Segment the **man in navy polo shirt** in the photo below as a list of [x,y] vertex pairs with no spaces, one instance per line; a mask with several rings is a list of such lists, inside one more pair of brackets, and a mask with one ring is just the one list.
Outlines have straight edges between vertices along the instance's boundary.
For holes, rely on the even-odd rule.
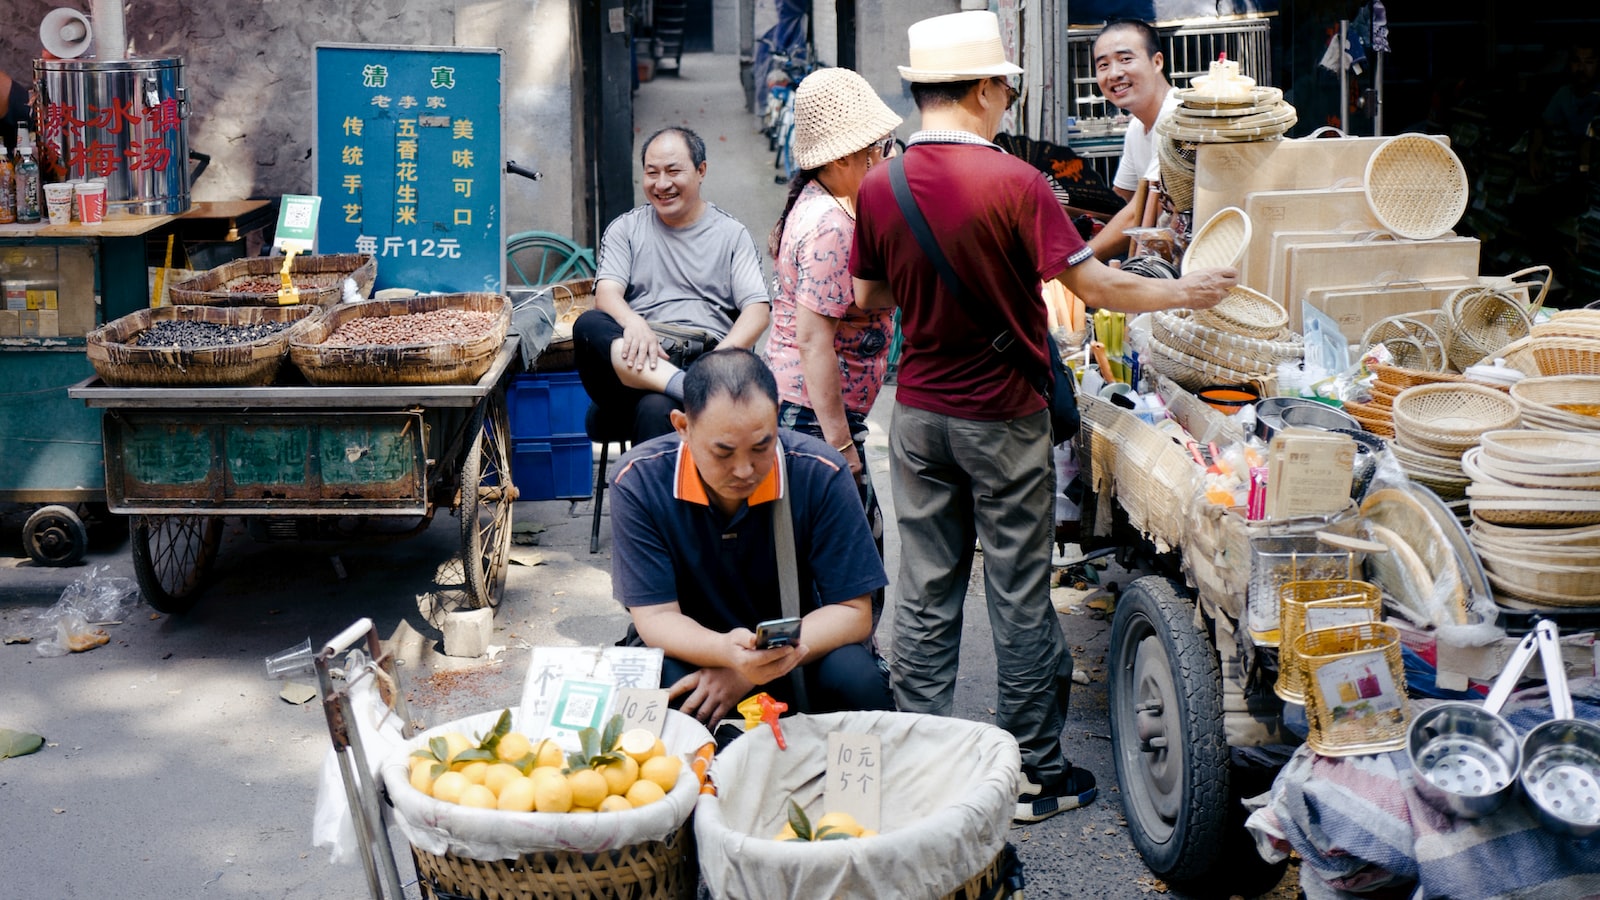
[[[739,701],[760,690],[791,703],[789,671],[802,665],[810,712],[894,708],[886,675],[864,643],[871,630],[870,594],[887,583],[849,468],[840,454],[814,437],[778,428],[776,383],[768,367],[749,350],[729,348],[704,355],[688,369],[684,383],[684,409],[670,413],[675,432],[638,444],[620,461],[613,483],[613,590],[630,614],[643,644],[665,650],[662,680],[683,712],[711,724],[729,715]],[[782,617],[773,523],[774,501],[786,493],[791,506],[803,625],[799,645],[762,650],[755,646],[756,623]]]

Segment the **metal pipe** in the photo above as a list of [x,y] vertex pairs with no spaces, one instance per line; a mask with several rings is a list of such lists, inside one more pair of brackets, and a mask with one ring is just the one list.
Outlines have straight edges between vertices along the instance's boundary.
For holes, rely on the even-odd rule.
[[1384,132],[1383,121],[1384,88],[1383,83],[1384,63],[1385,51],[1374,51],[1376,61],[1374,75],[1374,106],[1373,111],[1375,136],[1383,136]]
[[1341,131],[1346,135],[1350,134],[1348,114],[1349,100],[1348,68],[1345,63],[1344,58],[1346,53],[1349,21],[1341,19],[1339,23],[1338,40],[1339,102],[1339,114]]
[[94,35],[96,47],[96,59],[103,61],[119,61],[125,59],[127,45],[124,14],[122,0],[92,0],[91,9],[91,25]]

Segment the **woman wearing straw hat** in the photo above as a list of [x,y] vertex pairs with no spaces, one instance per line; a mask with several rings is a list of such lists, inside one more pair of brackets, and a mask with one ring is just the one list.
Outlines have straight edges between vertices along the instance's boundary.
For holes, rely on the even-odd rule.
[[894,154],[894,130],[902,121],[857,72],[830,67],[813,72],[800,83],[795,94],[794,156],[800,170],[792,180],[786,206],[768,240],[775,262],[775,289],[766,355],[780,387],[780,425],[819,436],[844,456],[859,485],[876,535],[881,535],[881,524],[864,461],[863,444],[868,431],[866,418],[885,380],[888,351],[894,328],[892,309],[865,311],[855,306],[847,259],[855,228],[855,198],[866,172]]

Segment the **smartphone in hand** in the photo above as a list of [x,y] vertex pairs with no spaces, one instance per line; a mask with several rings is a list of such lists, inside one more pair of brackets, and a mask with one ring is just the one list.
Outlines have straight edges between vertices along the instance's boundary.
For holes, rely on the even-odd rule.
[[800,639],[801,625],[801,618],[781,618],[758,623],[755,633],[757,649],[769,649],[797,645]]

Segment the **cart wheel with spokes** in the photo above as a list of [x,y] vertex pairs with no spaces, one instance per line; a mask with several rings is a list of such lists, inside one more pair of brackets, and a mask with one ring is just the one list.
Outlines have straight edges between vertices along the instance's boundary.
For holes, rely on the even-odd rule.
[[471,433],[478,435],[466,454],[460,474],[459,515],[462,533],[462,559],[468,603],[474,608],[497,607],[503,594],[510,547],[513,503],[517,495],[511,476],[509,426],[503,395],[492,392],[475,414]]
[[72,509],[58,505],[49,505],[39,509],[28,517],[22,531],[23,544],[30,558],[42,566],[63,567],[75,565],[83,559],[87,548],[88,534],[84,522]]
[[1145,576],[1133,582],[1117,600],[1110,639],[1111,675],[1108,687],[1115,766],[1131,839],[1153,873],[1172,882],[1192,881],[1227,864],[1222,858],[1229,815],[1229,752],[1223,727],[1221,671],[1207,634],[1195,623],[1195,604],[1175,583],[1161,576]]
[[130,549],[136,580],[146,601],[157,610],[171,614],[182,614],[192,608],[203,588],[207,576],[218,555],[224,519],[219,516],[197,515],[173,516],[134,516],[130,518]]

